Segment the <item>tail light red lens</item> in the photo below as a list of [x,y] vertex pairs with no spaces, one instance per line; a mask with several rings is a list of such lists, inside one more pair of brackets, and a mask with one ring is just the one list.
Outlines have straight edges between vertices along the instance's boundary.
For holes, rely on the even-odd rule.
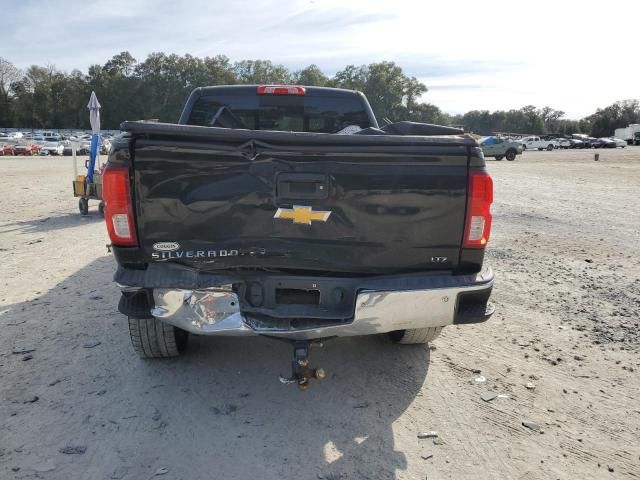
[[137,240],[134,219],[129,174],[129,168],[125,166],[115,166],[107,164],[102,179],[103,199],[105,203],[105,220],[109,236],[113,245],[118,246],[137,246]]
[[306,91],[304,87],[292,85],[263,85],[257,87],[257,95],[268,95],[266,94],[275,95],[305,95]]
[[493,199],[493,183],[491,178],[486,171],[475,171],[471,170],[469,178],[469,187],[467,211],[463,247],[466,248],[483,248],[487,245],[490,235],[492,218],[490,210]]

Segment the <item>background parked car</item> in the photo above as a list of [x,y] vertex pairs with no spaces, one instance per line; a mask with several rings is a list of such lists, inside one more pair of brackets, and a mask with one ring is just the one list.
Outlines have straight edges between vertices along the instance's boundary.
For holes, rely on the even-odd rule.
[[558,143],[556,139],[550,139],[544,140],[537,136],[529,136],[531,137],[526,137],[520,140],[522,144],[524,149],[535,150],[533,149],[541,150],[545,150],[545,149],[550,151],[558,147]]
[[40,146],[40,152],[39,150],[40,155],[62,155],[64,151],[64,144],[61,142],[53,141],[49,141],[44,143]]
[[[78,141],[78,146],[76,150],[76,155],[87,155],[89,154],[91,142],[89,141],[83,141],[73,140],[74,141]],[[72,140],[66,140],[63,143],[64,147],[63,151],[63,155],[67,156],[71,156],[73,154],[72,147]]]
[[570,139],[564,138],[557,138],[556,141],[558,144],[558,148],[568,149],[573,147]]
[[584,148],[594,148],[594,145],[599,144],[598,139],[594,137],[587,137],[583,140]]
[[623,139],[614,137],[609,138],[615,143],[616,147],[625,148],[627,144],[627,141]]
[[582,148],[592,148],[593,144],[597,139],[593,137],[588,136],[585,134],[574,134],[573,133],[572,138],[579,140],[582,142]]
[[77,154],[80,155],[88,155],[90,151],[91,145],[91,141],[88,141],[84,140],[86,141],[81,141],[79,146],[77,150]]
[[625,147],[629,144],[627,142],[625,139],[616,137],[611,137],[611,141],[612,139],[615,143],[616,141],[616,147],[624,148]]
[[616,143],[611,140],[607,138],[598,138],[591,142],[592,149],[593,148],[616,148]]
[[44,144],[48,142],[62,142],[63,140],[61,136],[56,134],[52,134],[54,135],[35,135],[32,137],[32,141],[39,144]]
[[4,156],[5,155],[15,155],[15,146],[11,143],[0,143],[0,155]]
[[15,155],[34,155],[38,154],[40,148],[38,144],[30,141],[25,142],[18,142],[15,146]]
[[67,139],[62,142],[63,144],[63,155],[66,156],[71,156],[73,152],[72,150],[72,146],[71,141]]
[[45,131],[39,133],[40,136],[45,137],[55,138],[61,141],[62,139],[61,135],[58,133],[51,131]]

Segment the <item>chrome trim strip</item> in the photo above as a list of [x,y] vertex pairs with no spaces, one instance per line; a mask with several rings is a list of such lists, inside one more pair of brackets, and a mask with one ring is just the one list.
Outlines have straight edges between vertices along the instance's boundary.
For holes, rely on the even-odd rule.
[[131,286],[122,284],[115,282],[117,287],[123,292],[134,292],[138,291],[142,289],[142,287]]

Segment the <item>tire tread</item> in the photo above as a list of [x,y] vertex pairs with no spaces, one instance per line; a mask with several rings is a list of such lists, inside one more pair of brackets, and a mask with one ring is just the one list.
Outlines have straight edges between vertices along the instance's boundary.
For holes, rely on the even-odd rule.
[[176,339],[176,327],[172,326],[154,318],[139,318],[129,317],[128,321],[130,337],[134,351],[142,358],[166,358],[178,356],[180,352],[178,346]]
[[403,335],[394,341],[400,344],[426,344],[436,339],[440,334],[443,327],[427,327],[429,328],[411,329],[404,330]]

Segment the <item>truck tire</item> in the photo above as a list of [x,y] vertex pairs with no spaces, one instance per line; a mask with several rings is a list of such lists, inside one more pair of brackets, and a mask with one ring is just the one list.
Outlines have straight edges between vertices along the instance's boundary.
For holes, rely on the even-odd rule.
[[391,332],[389,334],[392,341],[399,344],[426,344],[436,339],[440,334],[443,327],[429,327],[431,328],[410,329]]
[[500,161],[504,158],[503,155],[497,155],[496,157],[495,155],[495,160]]
[[506,159],[509,161],[514,161],[516,158],[517,153],[516,150],[512,149],[511,149],[506,152]]
[[554,150],[554,146],[553,144],[549,144],[547,147],[547,151],[552,151]]
[[186,347],[189,333],[185,331],[163,322],[155,318],[140,318],[128,317],[129,330],[131,342],[135,352],[142,358],[165,358],[178,356]]

